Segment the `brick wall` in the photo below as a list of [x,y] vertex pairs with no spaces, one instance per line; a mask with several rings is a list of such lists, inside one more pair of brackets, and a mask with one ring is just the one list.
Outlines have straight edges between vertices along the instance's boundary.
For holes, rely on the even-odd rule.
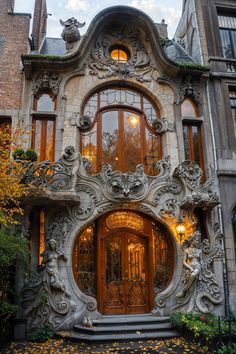
[[0,3],[0,110],[13,109],[19,109],[21,104],[21,100],[23,77],[20,69],[21,65],[21,55],[28,52],[29,48],[28,39],[29,34],[30,16],[29,14],[15,14],[11,11],[14,4],[14,0],[1,0]]
[[44,0],[36,0],[35,3],[34,13],[33,24],[33,29],[32,31],[35,49],[37,50],[39,49],[46,34],[47,22],[47,10],[46,1]]

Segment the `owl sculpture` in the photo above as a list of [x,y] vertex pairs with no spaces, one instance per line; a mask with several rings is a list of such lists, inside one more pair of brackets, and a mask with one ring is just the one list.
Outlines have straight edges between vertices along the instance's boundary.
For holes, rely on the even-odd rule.
[[63,31],[61,35],[62,39],[66,42],[66,49],[68,50],[73,48],[73,44],[78,41],[79,41],[80,37],[80,34],[78,28],[82,28],[85,24],[85,22],[83,23],[78,22],[73,16],[72,18],[71,18],[64,22],[65,21],[60,20],[61,25],[64,27]]

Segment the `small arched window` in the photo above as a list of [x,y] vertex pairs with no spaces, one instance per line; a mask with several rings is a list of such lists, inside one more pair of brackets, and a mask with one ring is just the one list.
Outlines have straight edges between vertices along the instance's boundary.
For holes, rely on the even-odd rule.
[[138,92],[129,89],[119,88],[113,88],[111,89],[106,89],[92,95],[85,103],[83,110],[83,115],[91,118],[92,123],[87,131],[81,133],[81,149],[82,155],[88,158],[91,164],[90,172],[95,173],[101,170],[102,165],[108,163],[112,166],[113,170],[118,170],[122,172],[134,172],[137,164],[144,164],[146,173],[152,175],[157,173],[156,162],[161,159],[162,154],[161,149],[161,138],[154,130],[155,123],[159,118],[159,112],[154,106],[151,101]]
[[48,112],[52,112],[56,110],[56,98],[53,100],[49,94],[45,93],[44,93],[39,96],[35,96],[34,99],[34,110],[37,111]]
[[202,169],[204,172],[204,162],[202,144],[202,123],[199,117],[198,110],[196,104],[192,100],[188,98],[183,102],[181,106],[181,110],[183,125],[183,135],[184,145],[185,159],[195,161]]

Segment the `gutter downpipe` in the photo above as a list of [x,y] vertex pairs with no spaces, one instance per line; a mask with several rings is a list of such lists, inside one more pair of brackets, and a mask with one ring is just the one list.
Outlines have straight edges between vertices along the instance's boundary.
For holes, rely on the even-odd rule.
[[[217,206],[217,207],[219,222],[221,231],[223,235],[223,240],[222,244],[223,256],[222,262],[223,266],[223,283],[225,302],[224,306],[225,308],[225,315],[228,320],[229,318],[230,311],[229,296],[229,288],[227,272],[227,266],[226,259],[225,246],[224,227],[223,222],[222,209],[221,204]],[[207,93],[208,105],[210,122],[211,132],[212,142],[213,146],[213,150],[214,168],[216,172],[218,188],[218,189],[220,193],[219,183],[218,172],[218,167],[217,154],[215,138],[214,133],[214,128],[212,114],[210,97],[209,82],[210,76],[207,81]]]

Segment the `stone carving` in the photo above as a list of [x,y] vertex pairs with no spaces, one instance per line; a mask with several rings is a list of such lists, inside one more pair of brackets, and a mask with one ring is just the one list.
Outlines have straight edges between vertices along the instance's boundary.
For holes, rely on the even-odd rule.
[[[90,56],[89,65],[89,75],[96,75],[99,79],[114,77],[114,76],[133,78],[141,82],[148,82],[153,79],[156,80],[158,75],[157,70],[151,62],[148,54],[140,39],[140,30],[135,26],[130,24],[124,25],[111,23],[113,24],[106,27],[96,40]],[[110,53],[110,49],[115,43],[122,43],[123,47],[130,48],[130,56],[126,62],[121,63],[111,58]]]
[[178,194],[181,192],[181,186],[177,181],[171,180],[164,184],[166,185],[160,187],[157,191],[154,197],[154,204],[157,205],[158,205],[160,199],[163,194],[169,193],[177,195]]
[[194,80],[192,76],[188,74],[189,75],[186,75],[181,83],[180,90],[179,102],[181,103],[184,99],[189,98],[189,97],[194,99],[196,102],[200,102],[200,91],[199,82],[195,80]]
[[162,134],[168,132],[166,131],[174,132],[175,130],[174,123],[168,121],[168,119],[164,117],[163,117],[159,120],[155,120],[152,124],[153,128],[155,129],[156,133]]
[[49,241],[43,256],[43,267],[42,271],[35,275],[25,286],[22,292],[22,301],[23,315],[28,317],[28,327],[32,330],[41,326],[44,322],[48,321],[52,325],[54,329],[58,329],[62,324],[65,317],[71,314],[75,309],[75,305],[70,300],[70,294],[67,292],[58,268],[58,263],[61,258],[66,261],[63,250],[57,247],[57,241],[53,239]]
[[107,182],[106,187],[106,191],[110,197],[117,199],[139,200],[143,198],[147,189],[148,179],[144,172],[144,165],[137,165],[135,173],[127,172],[128,173],[112,172],[111,177]]
[[162,217],[166,218],[167,217],[172,218],[177,217],[177,216],[179,213],[179,203],[174,199],[168,199],[164,204],[162,208],[160,209],[160,213]]
[[33,80],[32,85],[32,91],[34,96],[39,96],[41,93],[46,92],[50,93],[52,99],[55,99],[58,94],[60,82],[59,76],[57,74],[53,73],[49,73],[48,71],[45,71],[42,73]]
[[216,277],[211,268],[212,263],[214,259],[221,259],[223,252],[221,246],[222,235],[218,232],[216,233],[214,243],[210,245],[209,240],[205,239],[201,244],[201,233],[197,231],[183,244],[184,252],[183,267],[184,265],[183,286],[182,290],[176,297],[177,305],[172,308],[173,311],[179,311],[188,312],[193,311],[203,313],[208,313],[211,309],[212,305],[220,304],[222,301],[220,290]]
[[184,183],[186,185],[188,189],[193,190],[199,189],[201,177],[203,176],[203,173],[200,167],[193,161],[186,160],[179,164],[174,171],[174,175],[175,177],[179,177]]
[[84,27],[85,23],[86,22],[82,23],[79,22],[73,17],[65,21],[60,20],[61,25],[64,27],[63,31],[61,35],[62,39],[66,42],[66,49],[68,50],[73,49],[74,45],[74,43],[79,41],[81,37],[78,28]]
[[77,220],[83,220],[89,217],[92,213],[94,209],[95,205],[98,201],[97,193],[96,192],[94,188],[88,185],[84,184],[78,184],[76,187],[76,191],[79,195],[80,199],[80,204],[79,206],[75,206],[72,210],[72,216]]
[[83,116],[78,113],[79,112],[75,112],[72,114],[71,121],[71,125],[75,125],[76,126],[82,131],[84,131],[90,128],[92,123],[91,117],[87,116]]
[[193,208],[200,207],[204,209],[207,207],[207,208],[211,208],[219,204],[220,203],[219,198],[219,197],[216,192],[213,192],[209,191],[208,193],[199,191],[200,192],[192,192],[192,194],[188,195],[181,201],[180,206],[181,208],[186,210],[189,209]]

